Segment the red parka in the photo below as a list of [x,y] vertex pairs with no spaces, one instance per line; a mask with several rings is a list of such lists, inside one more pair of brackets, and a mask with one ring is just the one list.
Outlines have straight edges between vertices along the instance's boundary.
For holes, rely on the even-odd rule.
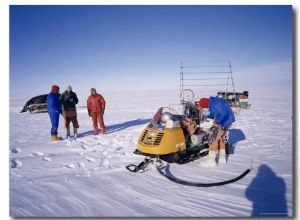
[[105,108],[106,103],[102,95],[96,93],[95,95],[90,95],[87,100],[87,107],[89,111],[94,112],[101,112],[102,109],[106,109]]

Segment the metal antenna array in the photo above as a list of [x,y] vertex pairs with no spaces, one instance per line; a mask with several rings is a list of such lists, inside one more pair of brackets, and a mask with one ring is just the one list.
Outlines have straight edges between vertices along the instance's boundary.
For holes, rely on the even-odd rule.
[[216,93],[221,91],[228,92],[235,92],[234,83],[232,73],[231,63],[230,60],[214,60],[216,61],[200,62],[186,61],[182,61],[180,67],[180,88],[181,100],[190,100],[193,95],[197,99],[201,97],[212,96],[218,95]]

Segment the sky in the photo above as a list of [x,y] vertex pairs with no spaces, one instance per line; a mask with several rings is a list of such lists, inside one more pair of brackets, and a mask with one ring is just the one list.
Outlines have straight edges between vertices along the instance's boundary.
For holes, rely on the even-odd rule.
[[9,5],[9,75],[10,95],[33,87],[37,94],[48,93],[54,83],[64,89],[70,84],[76,92],[88,92],[93,87],[100,91],[128,90],[141,89],[160,89],[179,88],[180,61],[196,61],[227,60],[231,61],[235,84],[241,88],[261,84],[265,85],[292,84],[292,52],[293,38],[292,5],[272,6],[188,5],[35,5]]

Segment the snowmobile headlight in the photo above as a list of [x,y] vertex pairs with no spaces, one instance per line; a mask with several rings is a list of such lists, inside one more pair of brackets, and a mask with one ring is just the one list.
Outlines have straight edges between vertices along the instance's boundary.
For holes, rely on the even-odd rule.
[[151,131],[150,133],[149,131],[149,137],[155,137],[156,133]]

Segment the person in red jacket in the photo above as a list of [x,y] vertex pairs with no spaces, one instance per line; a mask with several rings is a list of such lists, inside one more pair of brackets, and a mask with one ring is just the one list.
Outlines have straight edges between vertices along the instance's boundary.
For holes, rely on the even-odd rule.
[[106,134],[104,122],[103,117],[106,103],[102,95],[97,93],[96,90],[97,89],[91,88],[91,95],[88,97],[87,102],[87,107],[89,116],[92,117],[94,131],[94,135],[98,135],[98,121],[100,126],[102,134]]

